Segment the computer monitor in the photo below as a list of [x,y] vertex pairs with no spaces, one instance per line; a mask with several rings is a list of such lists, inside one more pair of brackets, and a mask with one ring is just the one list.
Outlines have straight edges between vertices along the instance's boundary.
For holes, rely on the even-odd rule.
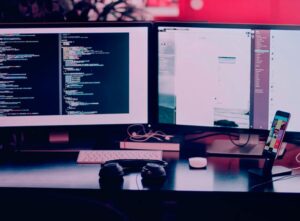
[[149,122],[151,115],[149,86],[151,62],[149,45],[150,41],[151,23],[58,23],[54,24],[1,24],[0,29],[0,128],[11,127],[57,126],[145,124]]
[[158,118],[160,123],[169,125],[194,126],[201,127],[210,130],[236,131],[249,133],[249,131],[257,132],[269,130],[276,110],[284,110],[291,113],[291,119],[288,132],[300,132],[300,105],[296,98],[300,92],[299,57],[300,47],[298,43],[300,39],[300,27],[290,26],[241,25],[195,23],[158,23],[156,27],[158,38],[159,104],[159,113]]

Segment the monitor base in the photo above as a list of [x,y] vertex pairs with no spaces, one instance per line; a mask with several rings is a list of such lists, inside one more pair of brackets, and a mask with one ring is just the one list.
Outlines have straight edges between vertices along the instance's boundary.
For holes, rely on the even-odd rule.
[[62,143],[69,143],[70,139],[69,137],[69,133],[66,131],[62,131],[60,132],[50,132],[49,135],[48,140],[49,138],[49,143],[53,144]]

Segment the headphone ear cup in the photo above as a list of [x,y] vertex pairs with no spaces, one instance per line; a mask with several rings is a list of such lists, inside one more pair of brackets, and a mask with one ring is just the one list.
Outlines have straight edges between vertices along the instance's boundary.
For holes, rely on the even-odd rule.
[[166,172],[164,166],[154,163],[147,163],[142,169],[141,173],[143,185],[148,186],[162,185],[166,178]]
[[123,181],[124,171],[122,166],[118,163],[106,163],[102,165],[101,164],[101,168],[99,172],[99,181],[102,188],[105,187],[114,187],[112,188],[118,187],[122,187]]

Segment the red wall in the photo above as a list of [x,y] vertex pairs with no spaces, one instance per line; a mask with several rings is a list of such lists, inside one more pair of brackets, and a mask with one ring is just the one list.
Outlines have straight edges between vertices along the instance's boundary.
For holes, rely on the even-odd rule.
[[193,10],[190,5],[190,0],[179,0],[179,17],[175,20],[196,21],[221,22],[240,23],[253,23],[296,24],[300,24],[300,0],[201,0],[205,3],[201,10]]

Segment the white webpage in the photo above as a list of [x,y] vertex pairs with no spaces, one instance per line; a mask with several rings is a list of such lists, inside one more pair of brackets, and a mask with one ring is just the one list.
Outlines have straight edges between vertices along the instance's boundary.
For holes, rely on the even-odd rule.
[[200,30],[190,28],[190,29],[176,32],[174,40],[175,42],[175,85],[176,107],[176,123],[181,124],[194,125],[213,126],[215,121],[226,119],[230,121],[234,121],[238,127],[249,128],[249,118],[250,104],[250,87],[251,55],[251,31],[247,29],[232,30],[220,29],[208,29],[204,28]]

